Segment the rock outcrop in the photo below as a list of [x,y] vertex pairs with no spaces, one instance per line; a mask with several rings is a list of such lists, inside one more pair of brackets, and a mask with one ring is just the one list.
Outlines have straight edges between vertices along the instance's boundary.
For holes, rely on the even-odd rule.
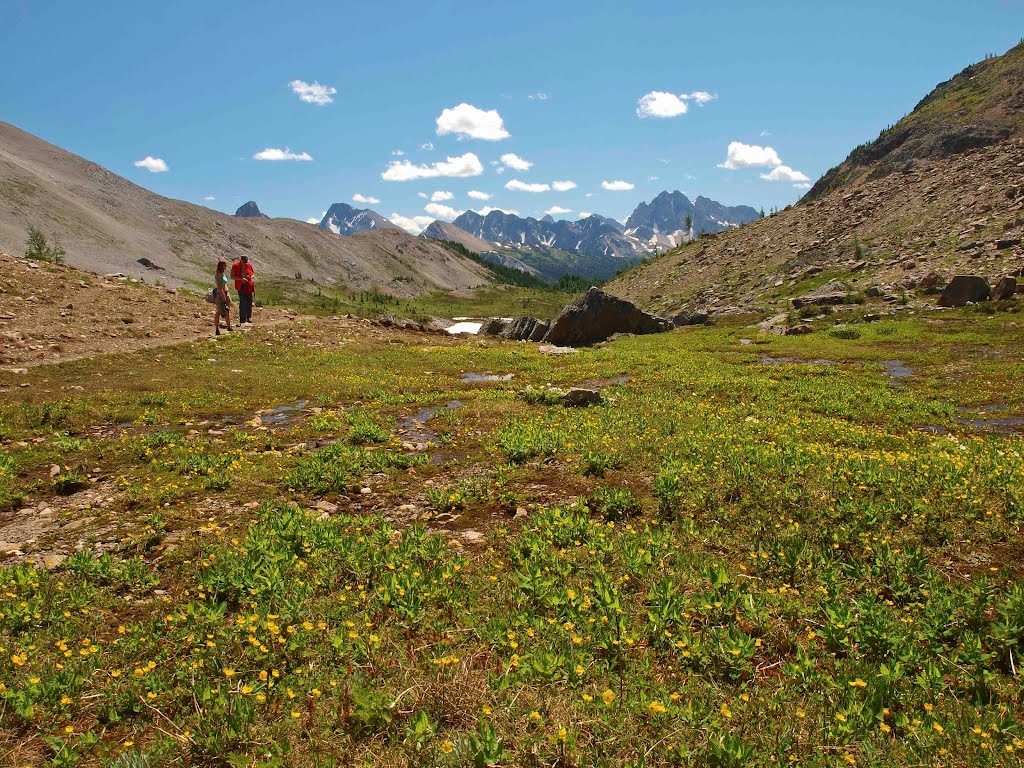
[[560,346],[588,346],[607,339],[615,334],[646,334],[663,332],[671,329],[671,324],[666,320],[643,311],[630,302],[606,293],[593,286],[583,297],[566,307],[553,321],[543,341]]

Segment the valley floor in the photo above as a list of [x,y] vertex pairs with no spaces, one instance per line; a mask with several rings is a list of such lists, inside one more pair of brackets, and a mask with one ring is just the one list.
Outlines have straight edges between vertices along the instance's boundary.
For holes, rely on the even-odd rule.
[[[963,311],[910,316],[801,337],[758,336],[749,328],[692,328],[550,357],[529,344],[394,332],[347,320],[298,318],[251,333],[0,372],[0,752],[9,766],[657,765],[1017,765],[1024,750],[1021,668],[1024,645],[1024,358],[1020,314]],[[586,409],[563,407],[554,388],[600,388],[604,402]]]

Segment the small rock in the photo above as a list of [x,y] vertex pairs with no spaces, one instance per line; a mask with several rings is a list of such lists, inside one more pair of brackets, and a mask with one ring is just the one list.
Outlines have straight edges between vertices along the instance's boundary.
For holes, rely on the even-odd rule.
[[325,500],[321,500],[316,503],[314,508],[323,512],[330,514],[336,513],[338,509],[338,505]]
[[991,297],[993,301],[1002,301],[1012,298],[1017,291],[1018,286],[1017,281],[1014,277],[1004,276],[996,283],[992,290]]
[[50,477],[54,477],[58,476],[61,472],[61,467],[56,464],[52,464],[49,470]]
[[364,495],[368,495],[372,493],[372,489],[368,487],[362,487],[360,490],[360,494]]
[[477,530],[472,530],[461,531],[460,536],[469,543],[480,543],[484,541],[485,535]]
[[785,332],[786,336],[806,335],[813,332],[813,328],[808,324],[800,324],[787,328]]
[[603,400],[598,390],[576,387],[572,387],[564,394],[560,398],[563,404],[568,407],[586,407],[590,405],[599,403]]

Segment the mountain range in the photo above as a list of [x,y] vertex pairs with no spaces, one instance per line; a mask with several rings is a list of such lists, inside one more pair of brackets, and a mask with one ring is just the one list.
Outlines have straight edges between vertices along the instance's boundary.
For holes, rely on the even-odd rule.
[[[463,213],[452,222],[434,220],[419,236],[424,239],[456,242],[489,261],[522,270],[553,282],[565,274],[577,274],[602,280],[609,279],[626,267],[702,234],[722,232],[757,219],[760,214],[749,206],[728,207],[702,196],[691,202],[684,193],[664,191],[649,203],[642,202],[624,224],[607,217],[592,215],[577,221],[556,220],[548,214],[539,220],[493,209],[485,215],[471,210]],[[357,208],[345,203],[333,203],[317,226],[324,231],[345,237],[375,230],[403,230],[374,210]],[[237,217],[265,217],[255,202],[249,201],[235,212]]]

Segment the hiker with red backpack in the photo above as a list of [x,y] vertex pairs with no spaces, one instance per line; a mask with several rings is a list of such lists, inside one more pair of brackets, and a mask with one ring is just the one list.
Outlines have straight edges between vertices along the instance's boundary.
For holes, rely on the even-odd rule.
[[235,288],[239,299],[239,324],[251,324],[252,310],[255,288],[253,267],[250,263],[247,255],[242,255],[232,266],[231,270]]

